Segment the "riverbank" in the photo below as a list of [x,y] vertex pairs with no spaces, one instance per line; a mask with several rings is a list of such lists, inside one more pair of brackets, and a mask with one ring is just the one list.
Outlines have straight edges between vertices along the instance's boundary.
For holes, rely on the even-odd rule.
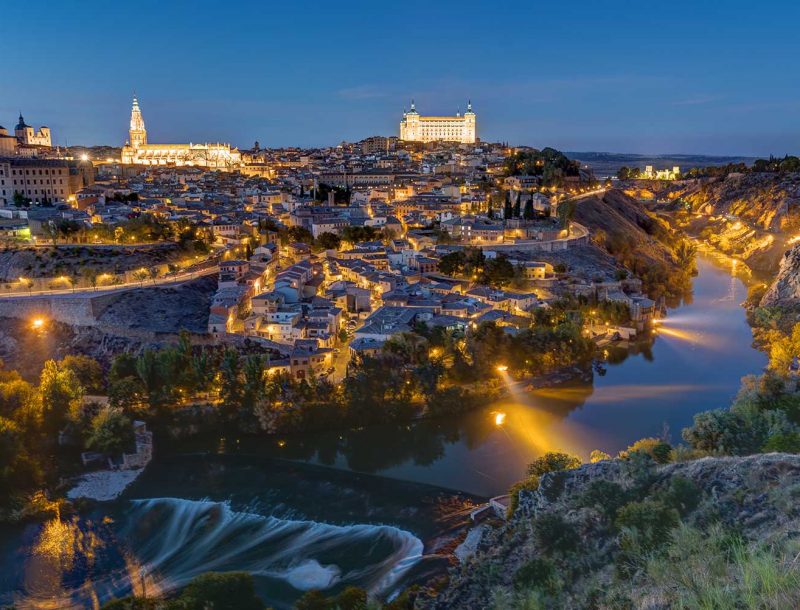
[[78,478],[73,486],[66,493],[66,498],[70,500],[85,499],[103,502],[115,500],[144,472],[144,468],[125,470],[104,470],[85,474]]

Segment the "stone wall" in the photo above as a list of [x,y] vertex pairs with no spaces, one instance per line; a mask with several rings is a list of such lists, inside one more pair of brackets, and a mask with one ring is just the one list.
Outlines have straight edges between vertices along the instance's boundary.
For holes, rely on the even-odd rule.
[[0,317],[7,317],[23,319],[31,319],[40,317],[76,326],[97,326],[97,315],[95,299],[91,297],[77,295],[70,297],[57,295],[53,296],[9,298],[0,298]]

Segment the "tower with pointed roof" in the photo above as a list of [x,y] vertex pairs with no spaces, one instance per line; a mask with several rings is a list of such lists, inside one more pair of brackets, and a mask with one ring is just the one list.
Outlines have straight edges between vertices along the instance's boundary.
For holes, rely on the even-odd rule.
[[159,166],[191,166],[221,169],[233,169],[242,166],[242,156],[238,149],[227,144],[217,143],[192,143],[152,144],[148,143],[147,133],[138,100],[134,93],[130,118],[128,142],[122,147],[121,156],[122,163],[127,164]]
[[134,95],[131,113],[129,133],[129,142],[131,147],[135,149],[147,145],[147,135],[144,122],[138,102],[138,100]]

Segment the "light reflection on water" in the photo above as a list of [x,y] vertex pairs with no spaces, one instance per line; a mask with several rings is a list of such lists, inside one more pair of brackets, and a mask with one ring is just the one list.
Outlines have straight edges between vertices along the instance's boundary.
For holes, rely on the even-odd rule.
[[[514,384],[511,399],[446,421],[426,421],[413,426],[374,428],[339,436],[311,435],[290,439],[277,455],[452,488],[487,496],[502,493],[524,474],[526,465],[536,456],[551,450],[570,451],[586,459],[594,448],[614,454],[641,437],[667,434],[674,443],[680,440],[681,429],[690,424],[694,412],[726,406],[736,394],[742,376],[762,371],[767,358],[752,347],[752,334],[739,301],[747,293],[742,282],[704,256],[699,258],[693,294],[684,305],[672,310],[659,329],[653,346],[628,355],[614,354],[604,374],[595,374],[592,383],[574,382],[524,393]],[[501,427],[495,422],[498,411],[507,414]]]

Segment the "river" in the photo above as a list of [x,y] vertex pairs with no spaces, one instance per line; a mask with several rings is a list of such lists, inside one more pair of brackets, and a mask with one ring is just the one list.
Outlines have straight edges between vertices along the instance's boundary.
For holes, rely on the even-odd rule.
[[256,574],[258,591],[276,608],[286,608],[304,589],[336,589],[352,583],[386,594],[438,565],[435,553],[475,501],[502,493],[524,474],[527,463],[547,450],[565,450],[586,458],[593,448],[615,453],[641,437],[666,435],[675,442],[695,412],[728,405],[737,392],[741,376],[761,372],[767,357],[751,347],[752,335],[740,304],[747,295],[744,283],[706,256],[700,256],[692,297],[670,312],[651,347],[612,359],[591,383],[575,382],[525,393],[512,386],[512,399],[445,421],[433,420],[340,433],[299,435],[278,439],[239,442],[231,439],[199,452],[161,450],[143,475],[118,502],[97,506],[73,522],[0,529],[0,604],[16,602],[19,608],[92,607],[93,601],[131,592],[151,594],[173,590],[203,571],[246,570]]

